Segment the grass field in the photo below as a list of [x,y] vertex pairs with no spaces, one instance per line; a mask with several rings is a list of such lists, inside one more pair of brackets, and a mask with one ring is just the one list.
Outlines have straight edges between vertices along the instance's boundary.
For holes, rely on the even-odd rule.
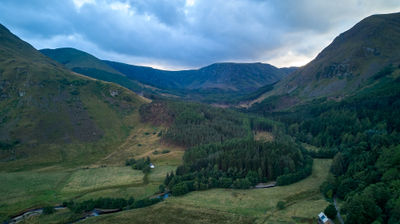
[[135,224],[152,224],[156,223],[163,224],[175,223],[184,224],[229,223],[230,224],[247,224],[253,223],[255,219],[251,217],[247,217],[211,209],[203,208],[189,207],[177,204],[171,204],[167,202],[162,202],[162,203],[146,208],[138,209],[127,212],[118,213],[114,215],[106,215],[85,220],[83,223],[94,224],[106,223]]
[[[133,197],[139,199],[151,196],[158,190],[158,186],[162,183],[167,172],[173,171],[180,163],[185,149],[161,143],[158,133],[164,129],[137,123],[127,139],[113,149],[109,149],[101,154],[89,151],[81,155],[81,159],[77,164],[73,164],[68,160],[64,163],[44,165],[28,171],[31,167],[25,166],[18,172],[4,171],[0,173],[0,191],[4,194],[0,195],[0,220],[5,219],[26,209],[58,204],[64,201],[72,199],[80,201],[102,197],[125,198]],[[266,189],[240,190],[226,189],[215,189],[204,191],[193,192],[181,197],[172,197],[162,203],[146,208],[128,211],[87,219],[85,223],[115,223],[117,219],[119,223],[246,223],[288,223],[313,222],[313,218],[328,205],[319,192],[319,186],[329,174],[330,160],[315,159],[312,175],[304,180],[291,185]],[[76,215],[64,210],[52,215],[28,218],[25,223],[60,223],[76,219]],[[124,165],[126,159],[147,157],[148,155],[155,166],[144,182],[144,174],[140,171],[134,170]],[[285,201],[286,209],[280,210],[276,209],[277,201]],[[258,137],[268,139],[269,135],[262,133]],[[167,148],[168,153],[153,153],[156,151],[161,152]],[[83,153],[80,149],[76,149],[76,155]],[[91,152],[96,154],[95,159],[90,157]],[[86,158],[88,163],[82,163]]]
[[[320,193],[319,188],[320,184],[325,180],[329,172],[331,160],[321,159],[316,159],[314,163],[312,175],[304,180],[294,184],[286,186],[282,186],[266,189],[241,190],[225,189],[216,189],[204,191],[193,192],[181,197],[172,197],[161,203],[155,206],[136,210],[132,210],[114,214],[106,215],[88,219],[83,223],[115,223],[117,219],[121,223],[227,223],[314,223],[316,219],[317,214],[324,209],[328,204]],[[286,206],[282,211],[275,208],[278,201],[284,201]]]
[[74,199],[79,200],[85,200],[102,197],[118,197],[127,198],[132,197],[139,199],[151,196],[157,191],[167,172],[177,168],[174,166],[156,166],[148,176],[148,183],[143,182],[144,173],[125,166],[123,167],[105,167],[69,170],[63,171],[62,170],[30,171],[7,173],[0,173],[0,193],[0,218],[5,219],[26,209],[36,207],[59,204],[66,200]]
[[74,172],[71,176],[67,182],[67,184],[63,187],[62,192],[76,192],[92,190],[100,189],[104,189],[113,186],[121,186],[126,185],[139,184],[143,182],[144,173],[138,170],[134,170],[130,167],[101,167],[103,168],[82,169]]
[[[118,197],[127,198],[132,197],[139,199],[151,196],[158,190],[158,186],[163,182],[167,172],[173,171],[180,164],[184,150],[181,148],[162,144],[158,135],[158,129],[139,123],[130,134],[126,141],[113,149],[109,149],[101,153],[89,151],[79,148],[67,151],[76,155],[81,154],[79,161],[75,163],[68,160],[62,161],[62,157],[59,164],[50,163],[35,167],[24,165],[24,160],[17,161],[21,165],[17,172],[6,169],[0,172],[0,213],[0,221],[28,209],[33,208],[59,204],[69,199],[85,200],[102,197]],[[125,166],[125,159],[130,158],[139,158],[149,156],[156,166],[147,177],[146,183],[144,183],[144,174],[140,171]],[[168,148],[169,153],[155,155],[151,152],[155,150],[161,151]],[[61,153],[55,152],[52,156],[57,157]]]
[[254,133],[254,139],[258,141],[262,141],[269,142],[273,141],[274,138],[271,132],[259,131],[258,131]]

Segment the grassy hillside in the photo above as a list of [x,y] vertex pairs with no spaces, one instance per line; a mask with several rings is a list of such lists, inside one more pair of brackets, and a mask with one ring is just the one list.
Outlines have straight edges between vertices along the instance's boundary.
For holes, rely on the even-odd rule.
[[166,90],[170,93],[181,97],[185,99],[215,103],[233,103],[234,99],[253,92],[265,85],[275,83],[293,71],[293,69],[279,69],[269,64],[257,63],[216,63],[196,70],[168,71],[154,69],[146,67],[129,65],[121,63],[106,61],[107,64],[131,78],[146,84],[154,86],[158,88]]
[[8,31],[5,27],[0,26],[0,144],[0,168],[5,169],[24,169],[24,167],[47,165],[53,163],[72,163],[76,164],[89,162],[108,152],[112,147],[123,141],[138,121],[138,109],[145,101],[133,93],[117,85],[94,80],[74,74],[60,66]]
[[269,97],[273,98],[278,96],[280,104],[284,104],[280,108],[286,108],[299,103],[321,97],[328,97],[331,99],[339,100],[357,92],[370,84],[369,79],[374,75],[388,67],[392,67],[397,68],[400,64],[400,13],[375,15],[365,18],[350,29],[336,37],[331,44],[324,49],[316,58],[305,66],[300,68],[274,86],[274,90],[268,90],[256,100],[250,103],[259,102]]
[[107,72],[122,75],[122,74],[95,57],[85,52],[72,48],[60,48],[56,49],[44,49],[40,50],[41,53],[64,65],[69,69],[80,68],[93,68]]
[[127,77],[123,74],[109,66],[108,64],[93,56],[85,52],[72,48],[59,48],[57,49],[44,49],[40,50],[41,53],[58,62],[63,65],[67,68],[75,72],[97,79],[118,84],[138,93],[145,93],[148,95],[152,93],[151,89],[147,88],[142,84],[134,80]]
[[259,88],[268,84],[275,83],[288,74],[292,72],[296,68],[285,68],[279,69],[268,64],[256,63],[218,63],[196,70],[170,71],[160,70],[147,67],[130,65],[111,61],[102,61],[87,53],[73,48],[61,48],[57,49],[45,49],[41,50],[42,53],[65,66],[73,71],[98,79],[117,83],[134,91],[149,95],[154,94],[162,96],[168,96],[173,95],[184,99],[208,102],[233,102],[231,98],[236,98],[255,91]]

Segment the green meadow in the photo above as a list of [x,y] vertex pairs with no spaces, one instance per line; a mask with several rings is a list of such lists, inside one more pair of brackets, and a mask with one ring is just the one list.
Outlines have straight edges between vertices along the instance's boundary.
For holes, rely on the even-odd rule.
[[[319,186],[329,174],[329,168],[332,160],[324,159],[315,159],[313,169],[312,175],[305,179],[294,184],[265,189],[240,190],[228,189],[215,189],[203,191],[192,192],[184,196],[176,197],[172,197],[161,203],[154,206],[91,218],[84,221],[83,223],[115,223],[117,219],[121,223],[220,223],[312,223],[316,222],[316,216],[329,204],[323,197],[319,190]],[[279,201],[283,201],[285,205],[285,209],[279,210],[276,206]]]

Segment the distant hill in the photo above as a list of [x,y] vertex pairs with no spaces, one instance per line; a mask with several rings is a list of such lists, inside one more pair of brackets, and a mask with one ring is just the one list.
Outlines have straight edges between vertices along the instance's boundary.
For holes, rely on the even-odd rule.
[[[274,86],[274,89],[267,92],[260,97],[257,101],[261,101],[266,98],[280,96],[285,105],[278,106],[283,108],[317,98],[324,97],[339,100],[344,97],[354,94],[371,84],[370,80],[373,76],[389,67],[397,68],[400,64],[400,13],[375,15],[365,18],[349,30],[341,34],[312,61],[305,66],[300,68]],[[379,81],[377,77],[374,81]]]
[[217,63],[195,70],[169,71],[158,70],[146,67],[134,66],[116,62],[106,61],[108,65],[131,78],[136,79],[143,83],[155,86],[159,88],[171,89],[172,88],[198,90],[216,89],[234,91],[242,91],[249,92],[257,90],[259,87],[276,82],[288,74],[287,70],[280,70],[280,69],[268,64],[258,63]]
[[[0,25],[0,160],[4,161],[34,157],[37,163],[41,163],[70,160],[74,156],[83,155],[85,150],[89,152],[96,147],[96,151],[92,151],[93,156],[106,152],[111,144],[114,144],[124,138],[131,123],[123,120],[137,113],[139,106],[145,102],[141,97],[117,85],[94,80],[81,76],[66,69],[56,62],[43,55],[31,46],[14,35],[4,26]],[[79,65],[79,62],[69,61],[67,65]],[[87,57],[89,62],[91,57]]]
[[277,82],[291,72],[296,68],[286,68],[280,69],[268,64],[258,63],[218,63],[195,70],[170,71],[155,69],[150,67],[130,65],[122,63],[110,61],[102,61],[87,53],[73,48],[61,48],[59,49],[45,49],[41,50],[42,53],[64,65],[73,71],[95,78],[120,84],[136,92],[140,92],[149,95],[153,94],[161,96],[169,96],[178,97],[183,99],[207,102],[223,102],[233,98],[251,93],[266,85]]
[[60,63],[69,69],[75,72],[94,78],[105,81],[117,83],[138,93],[146,90],[146,88],[140,83],[135,80],[130,79],[123,74],[111,67],[106,63],[90,54],[73,48],[59,48],[57,49],[44,49],[40,50],[41,53]]

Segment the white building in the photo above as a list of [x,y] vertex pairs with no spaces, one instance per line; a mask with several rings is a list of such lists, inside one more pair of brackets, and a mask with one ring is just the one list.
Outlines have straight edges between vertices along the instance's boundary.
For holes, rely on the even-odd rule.
[[324,224],[329,223],[330,223],[330,222],[327,216],[322,212],[318,215],[318,223]]

